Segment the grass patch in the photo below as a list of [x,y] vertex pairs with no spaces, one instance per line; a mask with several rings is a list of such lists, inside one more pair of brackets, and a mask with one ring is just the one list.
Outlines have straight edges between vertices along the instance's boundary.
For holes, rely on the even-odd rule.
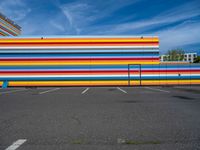
[[70,143],[72,144],[85,144],[85,141],[78,139],[79,140],[75,140]]
[[131,145],[137,145],[150,144],[161,144],[161,142],[159,141],[136,141],[130,140],[126,140],[124,144],[131,144],[129,145],[133,144]]

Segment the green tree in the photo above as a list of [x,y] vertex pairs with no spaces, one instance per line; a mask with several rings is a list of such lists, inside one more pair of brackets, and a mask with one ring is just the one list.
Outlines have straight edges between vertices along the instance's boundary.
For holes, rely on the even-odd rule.
[[173,50],[169,50],[167,53],[168,56],[169,54],[168,60],[171,61],[183,61],[184,59],[184,50],[180,49],[171,49]]
[[194,63],[200,63],[200,56],[198,56],[194,59]]

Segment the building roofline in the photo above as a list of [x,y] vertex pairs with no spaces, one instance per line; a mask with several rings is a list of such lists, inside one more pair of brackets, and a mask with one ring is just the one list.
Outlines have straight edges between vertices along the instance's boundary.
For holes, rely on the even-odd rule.
[[[146,35],[142,36],[126,35],[18,35],[20,36],[12,37],[13,38],[19,39],[22,38],[45,38],[43,39],[48,38],[160,38],[157,36],[144,36]],[[2,37],[5,38],[12,38],[10,37]]]
[[4,19],[6,21],[15,27],[19,30],[21,30],[21,26],[20,26],[10,19],[8,18],[0,12],[0,18]]

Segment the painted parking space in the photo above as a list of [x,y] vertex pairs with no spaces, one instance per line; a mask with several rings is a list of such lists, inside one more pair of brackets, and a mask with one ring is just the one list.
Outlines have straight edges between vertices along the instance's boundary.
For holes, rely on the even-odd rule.
[[51,88],[53,89],[44,90],[46,91],[39,92],[39,94],[44,94],[52,92],[60,89],[61,88]]
[[22,88],[12,88],[0,89],[0,95],[9,94],[14,94],[19,93],[23,94],[26,93],[36,95],[41,95],[46,94],[44,95],[51,94],[58,94],[56,93],[63,94],[67,93],[69,94],[70,92],[83,95],[86,94],[92,94],[93,91],[97,89],[100,93],[103,92],[103,94],[107,93],[111,94],[114,92],[113,91],[121,93],[128,94],[141,93],[139,94],[146,93],[164,93],[168,94],[169,93],[178,91],[181,92],[187,92],[196,93],[196,94],[200,93],[200,88],[197,87],[199,86],[176,86],[172,87],[154,86],[145,86],[139,87],[141,86],[136,86],[134,87],[42,87]]
[[157,91],[161,92],[170,93],[170,91],[169,90],[165,90],[160,88],[150,87],[144,87],[145,89],[154,90],[152,91]]
[[[14,93],[10,93],[0,97],[0,148],[5,149],[12,145],[16,146],[15,142],[20,139],[27,139],[27,141],[20,145],[17,149],[22,150],[31,149],[29,150],[38,149],[92,149],[102,146],[106,149],[119,149],[124,146],[128,149],[133,149],[142,146],[150,146],[154,149],[159,148],[165,148],[166,143],[172,147],[176,146],[179,144],[190,149],[195,149],[200,135],[200,130],[199,126],[200,122],[199,116],[200,112],[200,103],[199,98],[200,94],[193,94],[171,87],[151,87],[152,89],[141,87],[53,87],[43,88],[28,88],[24,91]],[[158,89],[170,91],[170,93],[157,90]],[[198,86],[191,89],[199,90]],[[181,148],[178,145],[177,149]],[[191,132],[185,132],[186,130]],[[38,93],[45,92],[41,94]]]
[[0,95],[9,94],[19,92],[26,91],[27,89],[23,88],[19,88],[11,89],[13,88],[9,89],[3,89],[0,91]]
[[72,91],[76,93],[77,94],[93,94],[91,93],[95,90],[98,90],[100,94],[101,92],[106,93],[104,92],[111,94],[113,93],[113,91],[117,93],[125,93],[123,94],[133,93],[137,91],[140,93],[146,93],[159,92],[163,92],[168,93],[171,91],[161,88],[163,87],[30,87],[28,88],[12,88],[0,89],[0,95],[7,94],[14,94],[17,92],[21,92],[21,94],[26,93],[36,95],[41,95],[46,94],[44,95],[50,94],[54,94],[63,93],[63,94],[72,92]]
[[23,89],[21,88],[0,88],[0,92],[4,92],[14,90]]
[[16,150],[17,149],[27,141],[27,139],[19,139],[16,141],[11,145],[4,150]]

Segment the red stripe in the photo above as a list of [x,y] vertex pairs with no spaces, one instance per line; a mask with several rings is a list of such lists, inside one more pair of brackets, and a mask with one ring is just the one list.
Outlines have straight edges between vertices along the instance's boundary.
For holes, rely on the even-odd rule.
[[153,73],[158,72],[156,73],[163,72],[161,73],[165,72],[168,73],[166,72],[171,72],[175,73],[173,72],[177,73],[188,72],[196,72],[200,71],[200,70],[143,70],[140,72],[155,72]]
[[89,60],[87,61],[94,60],[159,60],[159,58],[43,58],[39,59],[37,58],[33,58],[27,59],[29,58],[25,58],[21,59],[0,59],[0,61],[65,61],[80,60]]
[[97,70],[93,71],[87,70],[82,71],[84,70],[80,71],[0,71],[0,73],[104,73],[102,72],[111,73],[118,72],[120,73],[127,72],[127,70]]
[[1,44],[17,44],[15,45],[21,44],[19,45],[28,44],[158,44],[158,42],[141,42],[143,41],[139,42],[91,42],[93,41],[89,42],[24,42],[26,43],[20,42],[22,43],[14,42],[15,41],[11,42],[13,43],[1,42]]
[[[79,70],[75,71],[61,71],[63,70],[59,71],[52,71],[54,70],[48,71],[50,70],[44,71],[19,71],[21,70],[17,71],[0,71],[0,75],[2,73],[128,73],[128,69],[126,70],[83,70],[77,71]],[[190,71],[186,70],[182,70],[176,71],[178,70],[159,71],[160,70],[154,71],[148,71],[146,70],[144,71],[145,70],[141,71],[141,73],[145,73],[152,72],[156,73],[163,72],[174,72],[178,73],[181,72],[179,73],[188,72],[200,72],[200,70],[194,70]],[[130,70],[131,73],[138,72],[140,71],[138,70]]]

